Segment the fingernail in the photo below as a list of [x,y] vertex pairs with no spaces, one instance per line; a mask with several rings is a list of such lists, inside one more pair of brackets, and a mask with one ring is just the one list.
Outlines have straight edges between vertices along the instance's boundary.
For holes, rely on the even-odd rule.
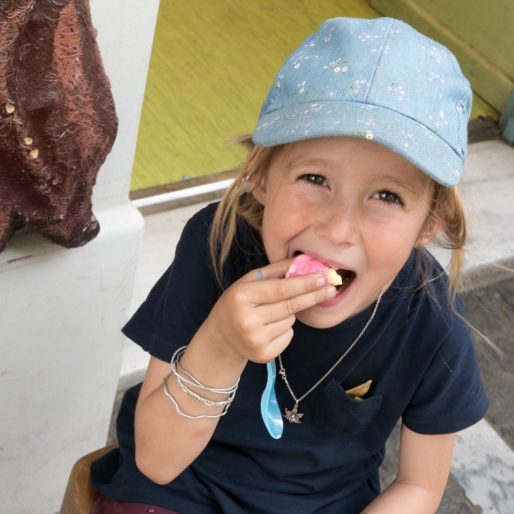
[[324,278],[320,276],[321,277],[318,277],[316,281],[316,285],[317,287],[321,287],[327,284]]
[[335,287],[331,286],[330,286],[327,291],[327,297],[330,298],[334,298],[336,295],[337,291]]

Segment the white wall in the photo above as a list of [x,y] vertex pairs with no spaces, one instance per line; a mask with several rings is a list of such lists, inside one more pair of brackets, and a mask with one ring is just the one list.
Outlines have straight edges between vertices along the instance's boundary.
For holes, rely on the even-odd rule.
[[101,225],[100,236],[82,248],[67,250],[51,244],[35,233],[25,230],[15,236],[0,257],[0,513],[50,514],[59,510],[69,473],[74,462],[81,456],[104,445],[120,371],[124,339],[119,330],[126,320],[131,298],[138,253],[143,229],[143,219],[127,200],[140,115],[159,0],[90,0],[93,22],[98,31],[98,41],[106,70],[111,82],[120,123],[116,143],[100,172],[94,194],[94,211]]

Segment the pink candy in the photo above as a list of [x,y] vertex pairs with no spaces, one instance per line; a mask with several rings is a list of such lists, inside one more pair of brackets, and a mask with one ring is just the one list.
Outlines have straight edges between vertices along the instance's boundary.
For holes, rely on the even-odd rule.
[[314,273],[319,273],[323,274],[326,278],[327,284],[331,282],[327,272],[330,267],[323,264],[312,257],[305,254],[301,254],[294,259],[288,270],[286,274],[286,278],[297,276],[301,276]]

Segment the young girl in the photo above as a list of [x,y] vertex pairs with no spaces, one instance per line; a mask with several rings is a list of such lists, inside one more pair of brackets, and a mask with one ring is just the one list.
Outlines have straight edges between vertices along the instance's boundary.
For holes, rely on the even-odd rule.
[[[471,91],[452,53],[401,22],[387,17],[373,21],[341,18],[328,20],[287,59],[268,94],[252,137],[242,138],[249,151],[237,179],[220,204],[209,205],[190,220],[177,247],[175,260],[123,331],[152,355],[144,383],[127,391],[118,419],[119,447],[92,465],[93,486],[102,494],[93,513],[176,512],[184,514],[239,513],[434,513],[438,507],[449,474],[454,433],[482,419],[488,407],[461,303],[455,294],[463,261],[465,222],[456,188],[465,158]],[[275,391],[285,424],[281,439],[271,438],[261,417],[260,401],[267,379],[265,364],[275,359],[280,372]],[[400,417],[402,422],[399,472],[393,484],[380,494],[378,472],[387,439]],[[337,270],[343,283],[336,288],[320,273],[284,278],[294,258],[303,254]],[[424,246],[434,240],[453,250],[449,279]]]

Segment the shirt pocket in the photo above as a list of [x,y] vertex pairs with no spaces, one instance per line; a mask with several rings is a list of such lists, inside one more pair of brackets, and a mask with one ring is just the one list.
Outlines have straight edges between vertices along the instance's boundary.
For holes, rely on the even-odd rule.
[[372,422],[378,413],[382,403],[382,396],[378,395],[360,401],[352,399],[344,390],[341,384],[333,378],[322,390],[316,404],[315,411],[315,420],[318,425],[328,430],[344,435],[351,436],[356,435],[364,431]]

